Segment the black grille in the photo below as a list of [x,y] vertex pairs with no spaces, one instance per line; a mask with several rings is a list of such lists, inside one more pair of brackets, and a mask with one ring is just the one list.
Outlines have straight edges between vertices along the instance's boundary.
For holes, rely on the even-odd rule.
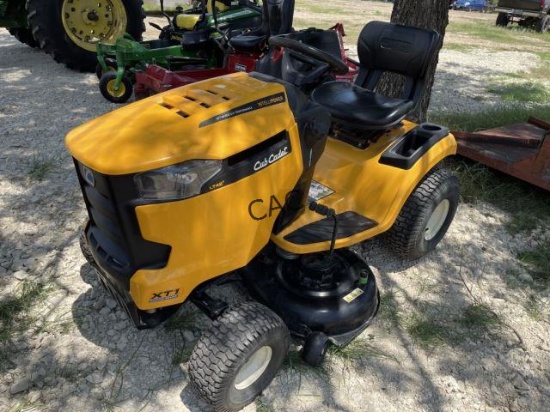
[[145,203],[139,197],[134,184],[133,175],[115,176],[108,176],[86,168],[75,160],[76,169],[90,220],[90,224],[86,234],[95,259],[110,281],[114,282],[116,286],[122,290],[129,290],[129,278],[139,269],[148,268],[159,268],[166,265],[170,251],[170,246],[148,241],[142,237],[135,213],[135,207]]

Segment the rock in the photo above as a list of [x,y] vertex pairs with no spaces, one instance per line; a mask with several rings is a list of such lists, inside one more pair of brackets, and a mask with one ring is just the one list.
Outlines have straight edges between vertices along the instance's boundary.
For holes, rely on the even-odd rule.
[[100,384],[102,381],[103,383],[103,375],[101,372],[97,371],[85,377],[86,381],[92,384]]
[[30,392],[28,399],[31,404],[34,403],[35,403],[40,399],[41,395],[40,391],[37,391],[35,390]]
[[183,336],[184,340],[188,343],[193,342],[196,340],[193,332],[189,330],[184,330],[183,332]]
[[127,324],[129,323],[125,320],[117,322],[114,326],[114,329],[118,331],[121,331],[127,328],[129,324]]
[[29,388],[30,384],[30,380],[26,377],[25,377],[13,384],[10,388],[10,394],[14,395],[15,394],[25,391]]
[[116,308],[118,306],[117,302],[113,299],[111,298],[107,298],[105,301],[105,305],[112,310]]
[[102,309],[105,305],[105,300],[103,297],[99,297],[92,305],[93,309],[98,310]]
[[103,316],[107,316],[111,311],[111,309],[105,306],[100,309],[99,314]]
[[519,391],[529,391],[530,387],[520,375],[517,375],[513,382],[514,387]]
[[17,270],[12,276],[21,281],[26,279],[29,276],[27,272],[23,270]]
[[525,273],[521,273],[518,277],[518,279],[524,282],[532,283],[534,281],[532,277],[532,276],[527,273],[523,272]]

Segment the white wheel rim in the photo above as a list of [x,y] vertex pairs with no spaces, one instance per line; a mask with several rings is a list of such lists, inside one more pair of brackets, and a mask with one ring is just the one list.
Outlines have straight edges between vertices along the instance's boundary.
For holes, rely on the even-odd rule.
[[431,215],[427,223],[424,233],[424,240],[428,241],[432,240],[438,233],[444,224],[449,212],[450,208],[450,203],[448,199],[445,199],[437,206]]
[[239,370],[236,377],[234,385],[237,390],[243,390],[247,388],[257,381],[267,368],[272,357],[272,348],[269,346],[263,346],[254,353],[250,358]]

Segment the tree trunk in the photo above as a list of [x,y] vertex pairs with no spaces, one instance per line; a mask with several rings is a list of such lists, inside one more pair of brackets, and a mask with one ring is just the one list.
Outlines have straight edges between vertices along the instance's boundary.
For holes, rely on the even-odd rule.
[[[442,46],[446,28],[448,24],[448,13],[450,0],[395,0],[391,18],[391,22],[428,29],[435,29],[441,36],[435,55],[427,70],[425,89],[424,93],[414,112],[409,117],[412,121],[421,122],[426,121],[426,115],[429,104],[439,52]],[[395,96],[400,96],[403,85],[403,80],[401,76],[391,74],[383,77],[376,89],[386,95]]]

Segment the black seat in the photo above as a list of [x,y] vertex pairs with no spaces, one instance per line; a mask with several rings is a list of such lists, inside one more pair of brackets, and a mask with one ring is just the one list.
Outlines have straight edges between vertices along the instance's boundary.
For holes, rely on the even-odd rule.
[[267,39],[271,36],[290,33],[292,28],[295,0],[264,0],[262,7],[262,24],[259,28],[246,33],[241,34],[231,38],[229,44],[237,50],[248,52],[259,52],[267,43]]
[[[436,31],[382,22],[374,21],[367,24],[360,34],[358,41],[358,55],[360,63],[359,73],[354,84],[343,81],[335,81],[324,83],[313,91],[311,98],[331,112],[334,121],[358,129],[382,129],[397,124],[414,109],[423,92],[427,67],[431,61],[440,37]],[[373,91],[384,72],[400,73],[405,79],[402,96],[398,98],[385,96]]]

